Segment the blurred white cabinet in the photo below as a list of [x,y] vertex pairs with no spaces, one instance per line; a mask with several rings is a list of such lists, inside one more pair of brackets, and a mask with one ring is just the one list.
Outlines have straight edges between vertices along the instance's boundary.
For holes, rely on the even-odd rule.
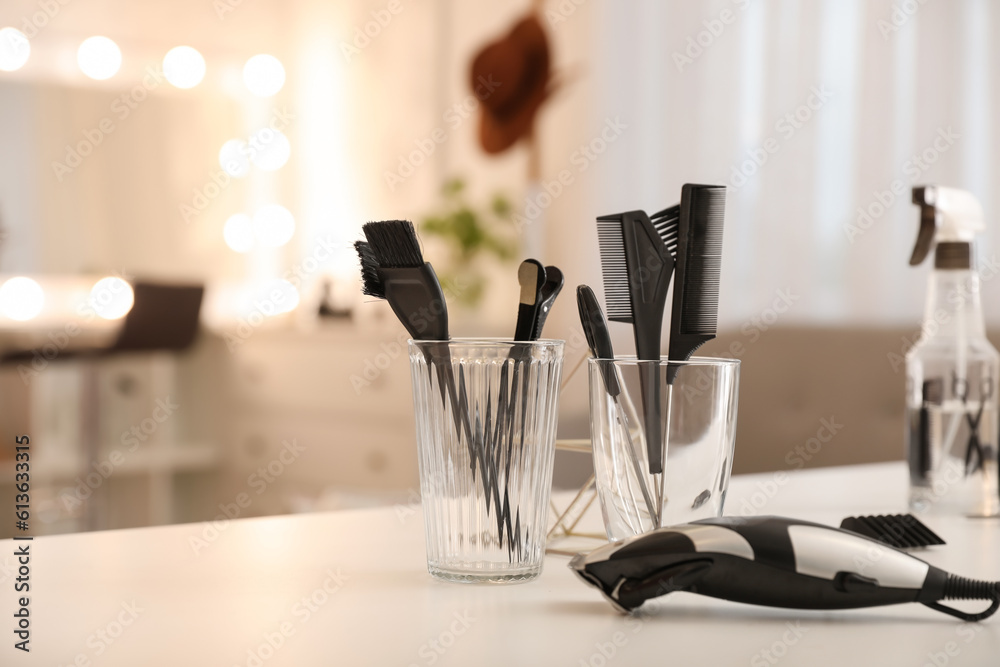
[[[260,486],[261,475],[250,477],[270,466],[281,475],[271,475],[282,493],[261,495],[259,512],[289,511],[289,495],[316,497],[326,487],[388,491],[414,489],[419,485],[406,337],[393,330],[364,331],[349,321],[325,324],[307,332],[290,329],[258,330],[233,347],[228,385],[233,404],[230,434],[235,462],[249,487]],[[284,464],[275,464],[290,441],[297,445],[294,460],[286,452]]]

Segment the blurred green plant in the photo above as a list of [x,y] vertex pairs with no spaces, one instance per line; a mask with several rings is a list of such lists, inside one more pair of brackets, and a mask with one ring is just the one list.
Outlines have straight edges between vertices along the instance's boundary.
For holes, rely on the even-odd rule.
[[420,226],[422,233],[444,239],[451,255],[438,275],[443,287],[457,302],[470,307],[478,305],[485,292],[487,281],[479,262],[484,256],[491,256],[502,262],[514,260],[517,249],[517,237],[512,225],[513,211],[510,201],[502,194],[494,194],[487,208],[479,209],[470,204],[465,196],[466,183],[460,178],[451,178],[443,184],[441,191],[443,202],[440,213],[422,219]]

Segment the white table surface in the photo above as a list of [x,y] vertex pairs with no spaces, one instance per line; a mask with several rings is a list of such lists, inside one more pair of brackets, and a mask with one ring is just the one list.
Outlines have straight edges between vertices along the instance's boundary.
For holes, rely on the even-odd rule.
[[[904,665],[1000,665],[1000,615],[980,624],[965,624],[916,604],[874,609],[814,612],[756,607],[676,593],[646,605],[637,617],[618,615],[596,590],[582,584],[567,568],[565,557],[549,556],[539,580],[500,587],[435,582],[426,572],[421,517],[388,508],[232,521],[197,556],[189,543],[206,529],[199,524],[39,538],[32,542],[32,651],[28,656],[12,648],[13,576],[9,570],[13,541],[0,542],[0,590],[0,665],[204,665],[273,667],[279,665],[570,665]],[[776,482],[774,474],[734,477],[727,510],[739,514],[745,498],[766,502],[759,513],[782,514],[836,524],[846,515],[904,511],[905,469],[899,463],[794,472]],[[1000,580],[1000,520],[930,519],[926,522],[949,543],[921,554],[929,562],[966,577]],[[313,597],[312,612],[301,601]],[[277,650],[266,645],[269,634]]]

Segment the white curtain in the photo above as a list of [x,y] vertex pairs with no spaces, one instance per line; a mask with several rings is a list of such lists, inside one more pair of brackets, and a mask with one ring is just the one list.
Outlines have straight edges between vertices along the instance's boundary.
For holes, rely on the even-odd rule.
[[[928,266],[912,269],[907,262],[917,230],[917,212],[910,202],[910,186],[926,182],[972,190],[984,206],[989,230],[978,250],[984,260],[997,252],[998,150],[996,73],[1000,71],[1000,8],[987,0],[750,0],[605,2],[595,12],[593,64],[597,80],[595,105],[601,116],[619,116],[628,126],[615,150],[594,164],[601,178],[596,204],[602,213],[639,207],[652,211],[675,202],[683,182],[728,183],[729,189],[719,325],[739,329],[766,311],[779,298],[791,303],[780,324],[809,323],[836,325],[919,325]],[[988,320],[1000,323],[1000,279],[986,280],[983,293]]]

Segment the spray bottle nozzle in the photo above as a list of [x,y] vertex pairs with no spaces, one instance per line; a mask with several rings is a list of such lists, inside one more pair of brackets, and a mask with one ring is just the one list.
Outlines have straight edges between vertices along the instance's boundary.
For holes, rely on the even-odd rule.
[[969,243],[974,240],[976,234],[985,229],[982,207],[971,193],[960,189],[932,186],[919,186],[912,189],[912,202],[921,208],[920,226],[918,237],[909,264],[918,265],[925,259],[935,244],[948,243]]

